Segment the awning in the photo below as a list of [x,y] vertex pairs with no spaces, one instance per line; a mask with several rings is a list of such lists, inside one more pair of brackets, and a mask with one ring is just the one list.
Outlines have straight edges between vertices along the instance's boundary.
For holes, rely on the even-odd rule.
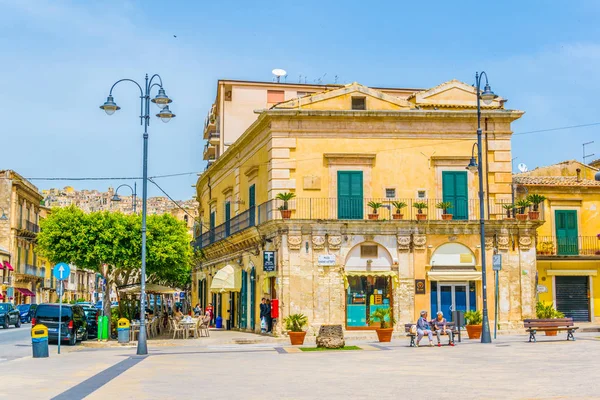
[[444,270],[435,270],[435,269],[427,273],[429,279],[433,281],[470,281],[481,280],[482,273],[479,271],[467,269],[461,270],[452,269]]
[[351,270],[349,271],[345,271],[345,274],[343,276],[344,281],[344,285],[346,289],[349,287],[348,276],[364,276],[387,277],[392,277],[392,285],[395,289],[399,282],[398,274],[396,272],[387,270],[385,271],[377,271],[355,270]]
[[598,271],[596,270],[550,270],[550,269],[546,271],[546,274],[550,276],[597,276]]
[[[146,283],[145,288],[145,292],[148,294],[174,294],[179,292],[179,290],[175,289],[165,286],[150,283]],[[137,284],[129,286],[122,288],[118,288],[119,292],[129,294],[137,294],[141,293],[141,284]]]
[[3,264],[8,270],[13,271],[14,271],[14,269],[11,264],[7,261],[4,261]]
[[212,292],[239,292],[241,289],[241,273],[236,274],[236,270],[232,265],[227,265],[219,270],[215,275],[212,280],[210,290]]
[[18,288],[18,287],[14,289],[18,290],[22,295],[26,296],[35,297],[36,295],[36,294],[28,289],[22,288]]

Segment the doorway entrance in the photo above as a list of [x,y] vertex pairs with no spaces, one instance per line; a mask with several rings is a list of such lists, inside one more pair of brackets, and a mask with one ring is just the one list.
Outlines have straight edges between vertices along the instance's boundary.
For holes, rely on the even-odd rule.
[[464,312],[475,309],[476,305],[475,290],[475,286],[474,282],[431,282],[431,305],[432,311],[431,318],[435,318],[438,311],[442,311],[445,317],[448,321],[452,321],[452,311],[460,311]]

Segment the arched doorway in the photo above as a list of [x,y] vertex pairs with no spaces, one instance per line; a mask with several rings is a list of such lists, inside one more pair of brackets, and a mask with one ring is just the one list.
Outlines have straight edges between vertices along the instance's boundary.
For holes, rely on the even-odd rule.
[[370,322],[370,315],[378,308],[393,308],[393,279],[395,274],[391,269],[393,262],[392,256],[386,248],[375,242],[363,242],[352,248],[346,258],[344,267],[346,292],[346,329],[374,329],[379,326],[379,322]]
[[475,255],[467,246],[459,243],[447,243],[438,247],[432,255],[430,263],[431,269],[428,273],[430,284],[431,315],[435,316],[438,311],[442,311],[448,320],[452,320],[452,311],[462,311],[475,310],[477,305],[477,288],[476,281],[481,280],[481,272],[476,270]]

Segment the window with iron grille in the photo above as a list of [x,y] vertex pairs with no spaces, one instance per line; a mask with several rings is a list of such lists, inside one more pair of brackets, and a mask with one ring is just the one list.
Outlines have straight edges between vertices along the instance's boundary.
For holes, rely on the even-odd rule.
[[364,97],[352,97],[352,110],[366,110],[366,98]]
[[386,188],[385,191],[385,197],[391,199],[396,198],[396,189],[394,188]]

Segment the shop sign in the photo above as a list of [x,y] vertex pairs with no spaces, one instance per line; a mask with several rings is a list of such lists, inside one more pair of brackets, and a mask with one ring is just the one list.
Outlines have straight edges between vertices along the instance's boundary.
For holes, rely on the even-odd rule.
[[336,264],[336,256],[334,255],[319,255],[318,258],[318,265],[321,266],[335,266]]
[[547,293],[548,291],[547,287],[543,285],[537,285],[537,292],[540,293]]
[[426,294],[425,281],[424,279],[416,279],[415,282],[415,294]]
[[266,272],[272,272],[276,271],[276,263],[275,252],[273,251],[263,251],[263,271]]

